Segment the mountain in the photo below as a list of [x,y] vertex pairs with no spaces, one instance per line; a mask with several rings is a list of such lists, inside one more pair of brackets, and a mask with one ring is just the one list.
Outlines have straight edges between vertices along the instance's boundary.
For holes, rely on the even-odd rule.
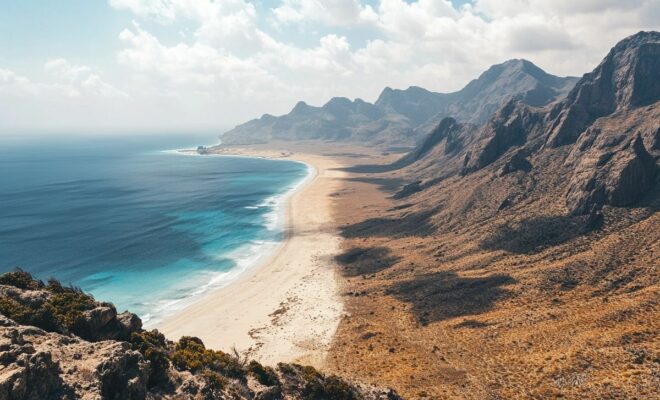
[[[658,295],[660,275],[660,32],[640,32],[617,43],[592,72],[585,74],[562,100],[539,108],[518,99],[505,100],[483,126],[446,115],[416,148],[390,165],[372,165],[374,158],[362,157],[363,166],[349,169],[351,185],[336,197],[337,206],[359,211],[342,221],[345,254],[338,258],[349,279],[344,291],[364,294],[348,300],[347,308],[361,317],[340,327],[338,341],[347,344],[368,332],[376,332],[378,341],[395,347],[395,353],[371,351],[366,345],[347,348],[337,364],[356,376],[387,380],[406,396],[423,390],[431,398],[647,398],[657,391],[652,383],[657,369]],[[395,375],[390,360],[399,356]]]
[[268,114],[238,126],[222,135],[223,144],[238,144],[261,143],[273,140],[306,140],[351,141],[380,145],[412,145],[428,134],[443,117],[451,115],[458,120],[480,125],[488,119],[501,103],[509,99],[516,99],[533,106],[543,106],[564,97],[578,78],[561,78],[548,74],[527,60],[511,60],[501,64],[493,66],[458,92],[450,93],[435,93],[419,87],[411,87],[405,90],[385,88],[374,104],[358,99],[352,101],[346,98],[334,98],[321,107],[312,107],[301,101],[288,114],[277,117]]
[[458,121],[452,117],[444,118],[417,148],[391,166],[395,168],[407,167],[411,174],[423,180],[433,177],[471,174],[495,164],[491,169],[500,168],[503,175],[534,165],[547,165],[552,157],[563,159],[555,172],[567,175],[566,204],[570,213],[579,215],[597,212],[605,205],[626,206],[640,199],[655,184],[658,158],[660,154],[660,105],[660,35],[656,32],[643,32],[618,43],[594,71],[584,75],[566,97],[549,108],[534,107],[520,100],[510,99],[482,126]]

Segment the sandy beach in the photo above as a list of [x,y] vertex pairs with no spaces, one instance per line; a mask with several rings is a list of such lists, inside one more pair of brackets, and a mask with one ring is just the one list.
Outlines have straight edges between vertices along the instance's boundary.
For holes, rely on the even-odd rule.
[[239,148],[215,150],[227,154],[248,155],[272,158],[285,158],[304,162],[314,167],[316,174],[291,196],[286,205],[286,239],[275,253],[228,286],[212,292],[180,312],[154,326],[170,338],[177,339],[182,335],[196,336],[202,339],[207,347],[227,351],[234,347],[239,351],[265,364],[274,364],[278,362],[300,362],[321,368],[344,309],[339,295],[334,256],[339,252],[340,238],[332,218],[332,194],[340,188],[343,172],[332,169],[342,166],[330,157],[294,152],[259,151]]

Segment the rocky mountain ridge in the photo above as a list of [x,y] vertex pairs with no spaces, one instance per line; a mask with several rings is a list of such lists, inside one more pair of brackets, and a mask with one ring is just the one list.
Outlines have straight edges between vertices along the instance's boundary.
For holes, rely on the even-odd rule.
[[459,91],[451,93],[438,93],[414,86],[404,90],[385,88],[373,105],[361,99],[334,98],[321,107],[314,107],[300,101],[288,114],[278,117],[266,115],[238,126],[221,136],[223,144],[238,144],[261,143],[273,140],[303,140],[352,141],[385,146],[392,145],[412,145],[428,134],[443,117],[451,115],[458,120],[478,125],[483,124],[504,101],[516,99],[533,106],[543,106],[563,97],[578,79],[572,77],[562,78],[548,74],[527,60],[510,60],[504,63],[493,66]]
[[470,174],[495,164],[502,175],[525,169],[529,171],[535,165],[545,165],[548,157],[558,157],[564,160],[557,173],[567,174],[566,207],[571,215],[597,214],[604,205],[623,206],[634,204],[655,185],[660,155],[660,86],[660,34],[656,32],[642,32],[618,43],[594,71],[585,75],[564,99],[550,107],[538,108],[511,99],[507,102],[482,126],[461,123],[450,117],[444,118],[420,146],[391,166],[396,168],[408,167],[411,176],[423,181],[436,182],[438,177]]

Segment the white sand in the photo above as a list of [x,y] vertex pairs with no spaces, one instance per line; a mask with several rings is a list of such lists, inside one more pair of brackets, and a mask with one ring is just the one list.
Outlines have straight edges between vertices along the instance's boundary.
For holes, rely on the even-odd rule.
[[[154,326],[172,340],[184,335],[197,336],[203,340],[207,347],[227,351],[234,347],[265,364],[294,361],[322,367],[329,347],[343,311],[336,276],[337,271],[334,257],[339,251],[340,239],[332,219],[332,193],[340,188],[343,172],[330,170],[340,166],[332,159],[318,155],[246,151],[245,154],[273,157],[285,157],[308,163],[316,169],[316,176],[292,195],[287,205],[287,238],[276,254],[228,286],[210,293],[174,316],[169,317]],[[230,153],[238,154],[234,148]]]

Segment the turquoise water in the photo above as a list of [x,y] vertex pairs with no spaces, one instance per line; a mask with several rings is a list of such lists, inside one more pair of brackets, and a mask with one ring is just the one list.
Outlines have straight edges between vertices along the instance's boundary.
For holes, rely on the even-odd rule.
[[282,238],[282,211],[280,206],[284,197],[309,174],[307,166],[297,162],[241,157],[184,155],[164,150],[214,142],[210,137],[161,137],[84,139],[80,138],[33,141],[0,141],[0,273],[20,266],[43,280],[52,277],[81,287],[101,300],[114,302],[120,310],[129,309],[151,324],[185,306],[207,290],[224,285],[277,246]]

